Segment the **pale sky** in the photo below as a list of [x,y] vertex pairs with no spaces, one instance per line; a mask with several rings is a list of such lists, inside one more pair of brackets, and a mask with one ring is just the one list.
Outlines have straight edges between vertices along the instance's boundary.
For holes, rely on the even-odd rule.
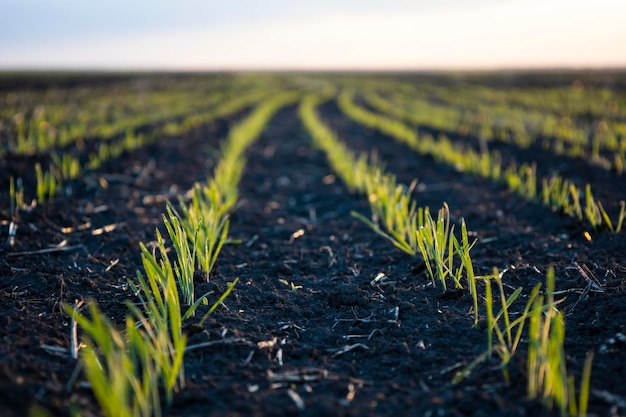
[[289,69],[359,69],[390,70],[570,67],[579,68],[626,67],[626,0],[412,0],[287,0],[265,1],[243,0],[111,0],[104,2],[85,0],[0,0],[0,69],[206,70]]

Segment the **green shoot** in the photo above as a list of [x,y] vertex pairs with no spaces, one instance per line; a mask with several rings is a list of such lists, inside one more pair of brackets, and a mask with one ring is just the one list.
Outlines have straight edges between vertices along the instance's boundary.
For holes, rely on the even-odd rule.
[[473,300],[474,320],[474,327],[478,327],[478,297],[476,285],[476,279],[473,264],[469,252],[475,242],[471,244],[469,242],[467,227],[464,219],[462,219],[461,226],[461,245],[455,238],[455,248],[464,268],[465,268],[468,283],[468,287]]
[[35,166],[36,177],[37,183],[36,187],[37,201],[39,204],[43,204],[47,199],[52,199],[56,193],[58,184],[55,176],[52,169],[44,173],[40,163],[36,163]]
[[22,185],[22,181],[19,177],[16,182],[13,177],[11,177],[9,186],[10,208],[10,214],[13,219],[17,219],[19,216],[19,212],[24,206],[24,191]]
[[[541,285],[537,284],[531,292],[524,308],[517,319],[511,321],[511,307],[521,294],[522,288],[517,288],[510,296],[506,296],[502,282],[502,274],[495,268],[492,276],[475,277],[484,280],[485,286],[485,311],[487,322],[487,350],[473,361],[470,365],[456,374],[453,380],[455,384],[463,379],[478,365],[483,361],[491,359],[494,352],[498,355],[502,372],[506,382],[510,382],[507,366],[518,349],[529,314],[534,301],[539,294]],[[492,281],[496,282],[498,289],[497,302],[500,306],[499,312],[494,313],[494,307],[496,303],[493,296]]]
[[[163,215],[163,223],[165,226],[175,250],[176,255],[176,259],[174,263],[174,274],[177,280],[179,288],[181,292],[183,304],[190,305],[194,304],[195,300],[194,293],[195,253],[197,246],[197,239],[192,240],[193,249],[191,249],[187,235],[182,228],[178,217],[173,212],[169,205],[167,208],[167,215]],[[197,231],[195,234],[197,238]]]
[[[183,200],[179,198],[180,209],[183,215],[177,215],[181,220],[181,227],[185,231],[187,239],[197,246],[196,256],[199,268],[205,273],[207,280],[219,253],[227,238],[229,223],[227,219],[228,209],[232,209],[233,203],[226,203],[213,182],[210,186],[203,187],[196,185],[193,190],[191,202],[187,205]],[[168,211],[176,213],[172,205],[168,203]]]
[[416,233],[417,237],[417,244],[430,276],[433,283],[437,280],[445,291],[447,286],[446,281],[449,275],[453,278],[455,283],[455,287],[461,288],[460,279],[464,267],[463,262],[455,271],[453,262],[456,252],[454,248],[459,246],[453,234],[454,226],[450,227],[450,216],[449,209],[445,201],[441,210],[439,210],[436,222],[433,220],[427,208],[424,213],[424,222],[418,226]]
[[82,169],[78,158],[70,154],[63,154],[60,156],[56,153],[52,155],[52,160],[61,174],[61,178],[64,180],[74,179],[79,177],[82,173]]
[[[160,416],[160,399],[158,386],[160,364],[152,355],[149,341],[136,327],[130,316],[126,321],[126,337],[118,331],[98,308],[94,302],[90,302],[90,318],[84,316],[67,305],[65,309],[85,332],[87,348],[82,350],[81,359],[87,378],[96,397],[106,417]],[[163,345],[155,347],[160,350]]]
[[545,407],[551,409],[556,402],[562,416],[586,415],[590,382],[592,355],[588,355],[584,367],[578,402],[576,400],[574,378],[568,376],[566,366],[563,346],[565,337],[565,322],[562,313],[557,310],[554,298],[554,270],[550,268],[547,274],[547,284],[546,295],[535,298],[530,313],[528,363],[528,394],[531,399],[541,396]]
[[624,200],[620,201],[620,212],[618,217],[618,221],[615,229],[615,233],[617,233],[621,232],[624,220],[626,217],[626,203]]

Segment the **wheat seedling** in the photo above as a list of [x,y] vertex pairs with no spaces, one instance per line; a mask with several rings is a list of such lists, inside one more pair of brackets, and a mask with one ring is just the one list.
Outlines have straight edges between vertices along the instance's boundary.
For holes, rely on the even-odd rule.
[[[500,360],[500,366],[506,383],[510,382],[507,366],[516,352],[522,337],[523,331],[531,308],[540,291],[541,284],[537,284],[532,290],[525,307],[517,319],[511,321],[511,313],[510,308],[522,293],[522,287],[518,288],[507,298],[502,283],[502,276],[504,272],[500,273],[495,267],[492,275],[477,277],[485,282],[485,313],[487,320],[487,350],[479,356],[465,368],[456,374],[453,380],[455,384],[467,377],[472,370],[481,363],[492,358],[493,352],[497,354]],[[497,282],[500,308],[497,314],[494,314],[494,301],[491,281]]]
[[546,295],[537,296],[533,303],[529,319],[528,381],[528,394],[531,399],[541,395],[544,405],[548,408],[552,408],[555,402],[562,416],[582,416],[586,415],[591,373],[591,364],[593,355],[589,354],[585,362],[578,401],[577,402],[573,377],[567,375],[565,353],[563,347],[565,336],[565,323],[562,313],[556,309],[557,303],[554,299],[554,288],[555,278],[554,269],[550,268],[547,273],[547,282]]

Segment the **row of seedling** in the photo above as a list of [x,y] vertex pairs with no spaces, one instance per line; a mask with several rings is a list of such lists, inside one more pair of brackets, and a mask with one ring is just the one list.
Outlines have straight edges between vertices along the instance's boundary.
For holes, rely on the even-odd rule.
[[[528,321],[528,384],[527,391],[530,398],[541,397],[546,407],[552,408],[554,402],[563,415],[586,415],[590,381],[591,355],[586,363],[578,398],[575,391],[573,378],[566,371],[563,346],[565,329],[562,315],[556,308],[554,297],[554,270],[548,270],[546,295],[540,295],[540,284],[534,288],[522,313],[514,319],[509,309],[522,293],[522,288],[518,288],[507,299],[499,271],[495,270],[493,275],[476,277],[470,255],[472,245],[469,241],[465,221],[461,223],[461,240],[456,238],[450,225],[449,211],[445,202],[435,221],[426,209],[415,209],[415,204],[410,203],[410,194],[414,184],[408,188],[395,183],[395,178],[385,172],[379,163],[369,161],[365,155],[358,157],[349,151],[332,130],[323,124],[315,110],[316,105],[329,98],[311,96],[303,100],[300,107],[300,115],[316,147],[324,151],[333,170],[350,189],[368,196],[372,213],[372,221],[359,213],[352,213],[379,234],[390,240],[396,247],[413,256],[419,253],[422,257],[432,280],[440,282],[445,291],[447,279],[451,278],[457,288],[462,286],[462,274],[466,277],[469,290],[473,297],[474,325],[478,325],[479,309],[476,281],[485,283],[484,309],[487,320],[487,350],[462,371],[455,376],[453,383],[458,383],[480,364],[491,359],[494,353],[499,357],[502,371],[506,381],[510,382],[507,366],[515,354],[522,339],[523,331]],[[494,300],[491,281],[497,284],[499,298]],[[496,313],[494,307],[498,302],[502,308]],[[458,262],[452,261],[458,256]]]
[[[156,245],[153,251],[141,243],[143,272],[138,272],[136,281],[128,281],[140,304],[127,303],[129,311],[123,330],[119,330],[98,308],[94,302],[90,302],[88,317],[70,307],[66,308],[84,332],[86,347],[80,355],[85,374],[105,416],[161,416],[162,398],[164,394],[167,405],[171,404],[174,393],[184,387],[184,356],[188,343],[182,327],[184,323],[196,315],[202,305],[208,305],[210,292],[197,297],[195,293],[194,277],[199,269],[207,279],[228,234],[228,218],[237,200],[237,188],[245,162],[244,151],[259,135],[272,116],[279,108],[296,99],[293,94],[285,93],[264,101],[245,119],[232,129],[222,148],[223,153],[212,178],[207,184],[194,186],[190,202],[180,199],[178,211],[169,203],[163,222],[174,253],[170,256],[165,240],[157,228]],[[196,324],[200,326],[234,288],[237,280],[229,284],[228,288],[204,313]]]
[[[494,103],[481,99],[480,89],[450,88],[421,83],[416,86],[404,83],[395,84],[371,82],[363,92],[365,98],[371,105],[391,107],[400,114],[395,115],[412,123],[462,134],[470,134],[485,141],[494,140],[512,142],[524,148],[542,137],[542,144],[556,153],[587,160],[591,163],[622,172],[624,157],[626,153],[626,124],[617,117],[617,96],[595,97],[596,109],[593,122],[588,120],[591,110],[569,109],[568,102],[560,101],[548,111],[543,110],[542,105],[546,100],[555,100],[550,95],[551,90],[534,91],[532,105],[528,103],[522,106],[515,104],[515,91],[508,91],[506,100]],[[586,96],[578,98],[577,102],[588,104],[592,99]],[[384,98],[377,90],[382,92],[389,98]]]
[[81,91],[67,91],[61,102],[40,94],[28,100],[23,100],[13,105],[14,116],[6,121],[8,125],[6,151],[12,154],[28,154],[39,153],[68,146],[76,141],[91,138],[107,138],[122,134],[128,130],[153,123],[166,118],[179,117],[192,112],[198,108],[205,108],[215,101],[214,96],[220,96],[215,82],[199,84],[195,90],[184,91],[190,88],[175,82],[171,91],[140,91],[134,92],[120,91],[114,86],[107,92],[94,89],[88,97]]
[[[194,114],[200,114],[209,110],[229,95],[245,94],[250,90],[249,83],[239,79],[225,76],[219,76],[202,80],[151,80],[144,86],[134,86],[127,83],[115,84],[105,91],[95,88],[83,89],[71,89],[53,94],[29,94],[25,92],[7,93],[16,97],[7,106],[7,110],[3,111],[4,117],[0,134],[5,137],[3,150],[13,154],[24,154],[41,153],[51,149],[60,149],[75,144],[80,148],[81,142],[93,139],[103,140],[116,139],[128,132],[169,120],[180,124],[179,120],[192,118]],[[18,100],[23,95],[28,96]]]
[[48,170],[44,171],[40,164],[36,164],[37,196],[37,202],[41,204],[46,200],[53,197],[57,191],[61,189],[64,182],[81,177],[86,170],[96,170],[106,161],[117,158],[125,152],[140,148],[161,139],[165,136],[177,136],[182,135],[193,129],[219,118],[227,117],[240,111],[261,100],[267,93],[263,91],[254,91],[249,93],[230,97],[223,97],[223,101],[212,108],[203,112],[188,116],[177,122],[169,122],[156,127],[151,132],[137,133],[131,130],[120,140],[104,140],[99,143],[94,152],[90,153],[85,161],[85,156],[71,152],[53,154]]
[[621,120],[626,116],[626,96],[618,90],[577,85],[534,88],[530,87],[490,86],[483,84],[478,80],[464,79],[456,79],[452,76],[442,83],[425,78],[409,79],[395,76],[389,77],[375,75],[373,76],[353,76],[336,79],[344,85],[349,82],[351,87],[359,87],[365,84],[390,94],[400,93],[407,98],[416,98],[429,100],[434,104],[438,103],[472,111],[477,110],[494,113],[503,117],[507,117],[506,111],[512,111],[514,116],[518,112],[552,114],[559,116],[566,115],[574,120],[583,119],[592,120],[596,119]]
[[480,152],[470,148],[455,144],[442,134],[436,141],[431,135],[419,135],[416,129],[394,118],[372,112],[354,103],[354,92],[346,90],[338,98],[339,108],[350,118],[369,127],[377,129],[405,144],[420,154],[430,155],[436,160],[455,167],[456,169],[506,184],[510,190],[529,200],[536,200],[582,221],[586,220],[595,230],[606,229],[616,233],[620,232],[626,215],[624,201],[620,202],[620,209],[616,220],[612,220],[600,202],[595,200],[588,184],[583,191],[569,180],[556,175],[549,178],[538,179],[534,165],[522,164],[519,168],[514,164],[504,167],[499,153],[494,151]]
[[469,241],[465,221],[461,220],[461,239],[457,238],[454,233],[454,226],[450,224],[450,214],[448,206],[445,202],[434,218],[431,214],[429,208],[418,208],[411,195],[418,181],[407,186],[397,183],[395,176],[385,171],[382,165],[366,155],[356,156],[338,139],[336,134],[321,121],[316,110],[317,105],[329,97],[319,96],[309,96],[302,101],[300,107],[300,116],[313,141],[313,145],[324,151],[332,169],[351,190],[367,196],[371,212],[371,219],[354,211],[354,216],[372,228],[375,232],[389,240],[393,245],[412,256],[421,255],[433,284],[438,283],[445,290],[451,281],[455,287],[462,287],[462,279],[466,276],[471,293],[475,295],[475,284],[473,280],[473,268],[469,252],[472,245]]

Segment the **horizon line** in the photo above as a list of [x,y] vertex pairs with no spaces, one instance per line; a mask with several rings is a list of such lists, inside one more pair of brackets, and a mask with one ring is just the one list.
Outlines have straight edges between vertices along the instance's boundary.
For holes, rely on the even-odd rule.
[[43,66],[7,67],[0,66],[0,73],[114,73],[222,73],[226,72],[231,73],[324,73],[332,72],[341,73],[353,72],[364,73],[414,73],[477,72],[573,72],[590,71],[594,72],[617,71],[626,71],[626,64],[619,65],[587,66],[570,65],[532,66],[467,66],[449,67],[451,66],[412,68],[370,68],[357,66],[353,67],[278,67],[274,68],[264,67],[208,67],[204,68],[140,67],[69,67],[54,66],[48,67]]

